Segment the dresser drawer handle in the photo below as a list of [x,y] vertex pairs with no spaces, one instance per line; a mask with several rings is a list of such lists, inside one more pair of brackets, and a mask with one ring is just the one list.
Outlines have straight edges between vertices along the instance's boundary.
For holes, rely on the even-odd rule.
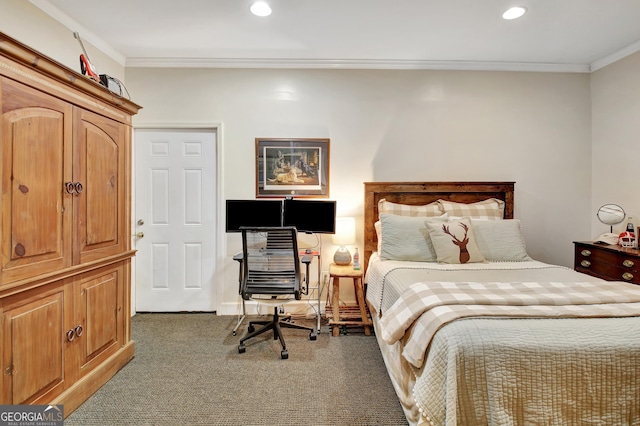
[[634,262],[631,260],[627,259],[622,262],[623,266],[630,268],[634,266]]
[[582,260],[580,264],[583,267],[587,268],[591,266],[591,262],[586,260]]
[[591,255],[591,251],[585,249],[581,251],[581,255],[582,255],[586,257],[590,256]]
[[634,278],[633,274],[626,272],[622,274],[622,278],[625,280],[629,281],[633,279]]

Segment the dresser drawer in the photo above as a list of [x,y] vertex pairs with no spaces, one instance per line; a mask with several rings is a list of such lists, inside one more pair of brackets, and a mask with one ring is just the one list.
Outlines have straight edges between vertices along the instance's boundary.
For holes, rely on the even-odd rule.
[[631,252],[624,251],[615,247],[602,247],[595,245],[587,245],[575,243],[575,257],[574,270],[607,280],[624,281],[640,285],[640,258],[635,251]]

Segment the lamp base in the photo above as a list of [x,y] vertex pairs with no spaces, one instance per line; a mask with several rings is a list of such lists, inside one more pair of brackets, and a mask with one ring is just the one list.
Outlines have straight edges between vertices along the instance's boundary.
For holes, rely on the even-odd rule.
[[341,247],[334,253],[333,262],[337,265],[348,265],[351,263],[352,257],[350,253],[346,247]]

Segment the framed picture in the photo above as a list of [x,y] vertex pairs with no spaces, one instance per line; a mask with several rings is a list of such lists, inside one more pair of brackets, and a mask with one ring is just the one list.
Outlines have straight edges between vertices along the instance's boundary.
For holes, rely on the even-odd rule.
[[292,196],[297,197],[329,197],[329,139],[270,139],[256,138],[256,198]]

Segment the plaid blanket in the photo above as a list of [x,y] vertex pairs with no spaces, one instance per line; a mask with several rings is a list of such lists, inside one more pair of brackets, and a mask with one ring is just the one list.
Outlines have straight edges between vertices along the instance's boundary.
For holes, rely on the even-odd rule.
[[491,282],[485,283],[473,282],[424,282],[411,285],[408,289],[381,318],[382,339],[391,345],[402,338],[404,345],[402,356],[416,368],[422,367],[428,346],[436,332],[446,324],[460,318],[486,316],[525,318],[555,317],[559,318],[582,317],[621,317],[640,316],[640,286],[621,282]]

